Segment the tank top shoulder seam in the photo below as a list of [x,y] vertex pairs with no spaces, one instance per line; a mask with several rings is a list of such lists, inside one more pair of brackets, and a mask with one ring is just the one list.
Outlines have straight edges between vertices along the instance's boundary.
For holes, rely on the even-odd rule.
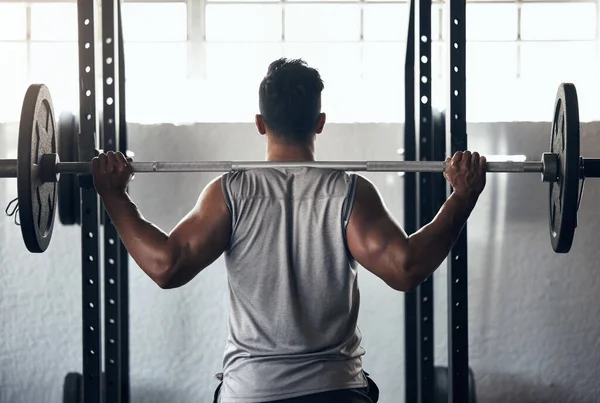
[[[238,200],[247,200],[268,199],[272,199],[279,200],[290,199],[285,196],[244,196],[230,195],[233,199]],[[345,194],[326,195],[314,197],[309,196],[303,197],[292,197],[291,200],[313,200],[330,199],[334,198],[336,199],[343,198],[347,197],[347,193],[343,193]]]

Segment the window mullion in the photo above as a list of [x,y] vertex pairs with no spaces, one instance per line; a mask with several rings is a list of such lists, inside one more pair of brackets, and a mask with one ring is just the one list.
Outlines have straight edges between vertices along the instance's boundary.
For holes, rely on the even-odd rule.
[[31,75],[32,69],[31,62],[32,58],[31,53],[31,5],[29,2],[26,6],[26,47],[27,73],[28,81],[32,81]]
[[207,66],[206,61],[206,26],[205,22],[206,14],[206,0],[187,0],[187,52],[188,78],[193,79],[205,79]]

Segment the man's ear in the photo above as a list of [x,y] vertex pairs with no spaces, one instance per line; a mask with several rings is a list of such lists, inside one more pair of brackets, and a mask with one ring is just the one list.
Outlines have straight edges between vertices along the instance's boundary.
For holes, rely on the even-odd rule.
[[326,122],[326,114],[324,113],[320,113],[319,116],[316,128],[316,134],[320,134],[323,130],[324,126]]
[[265,135],[266,133],[266,126],[263,118],[262,115],[258,114],[256,114],[255,117],[255,123],[258,131],[261,135]]

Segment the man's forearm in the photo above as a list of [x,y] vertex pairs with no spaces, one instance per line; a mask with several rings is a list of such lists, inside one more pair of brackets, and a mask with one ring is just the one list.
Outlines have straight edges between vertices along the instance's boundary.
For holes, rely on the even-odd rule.
[[125,192],[103,197],[104,206],[128,252],[147,275],[160,285],[171,263],[168,251],[168,235],[145,219],[139,211],[136,206]]
[[416,286],[430,276],[441,264],[450,252],[462,230],[476,203],[477,198],[467,197],[453,193],[446,201],[436,216],[431,222],[409,237],[409,250],[408,273],[411,283]]

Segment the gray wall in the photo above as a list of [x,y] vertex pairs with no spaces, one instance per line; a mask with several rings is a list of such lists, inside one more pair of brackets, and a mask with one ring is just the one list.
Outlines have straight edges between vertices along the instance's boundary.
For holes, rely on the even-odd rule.
[[[538,175],[495,175],[490,176],[487,188],[469,223],[470,319],[471,365],[476,373],[479,402],[600,402],[597,364],[600,360],[600,307],[595,298],[600,285],[598,266],[600,251],[596,235],[600,227],[600,218],[596,208],[600,190],[596,182],[588,181],[579,217],[580,225],[572,252],[564,257],[551,251],[547,227],[547,185],[540,183]],[[63,375],[81,367],[79,228],[57,226],[50,249],[43,256],[26,253],[19,230],[8,217],[0,222],[0,403],[60,402]],[[134,402],[208,402],[216,383],[212,375],[219,371],[226,333],[226,282],[223,261],[219,260],[187,286],[171,291],[160,290],[134,265],[131,271],[131,349],[132,393]],[[264,140],[256,134],[251,124],[199,124],[192,126],[131,126],[131,146],[139,160],[161,159],[261,159],[264,154]],[[362,301],[360,324],[367,353],[363,362],[382,388],[382,403],[403,402],[403,297],[364,270],[360,274]],[[139,175],[132,184],[132,195],[144,214],[167,231],[192,207],[200,190],[214,175],[209,174]],[[371,124],[339,125],[331,124],[317,142],[319,159],[396,159],[396,149],[402,146],[401,125]],[[538,159],[548,146],[549,123],[470,124],[470,148],[489,154],[526,154],[529,159]],[[443,266],[436,275],[436,362],[446,362],[446,271]],[[388,206],[402,222],[402,178],[392,174],[367,175],[379,186]],[[15,157],[16,144],[15,125],[0,125],[0,157]],[[581,150],[587,156],[600,154],[600,141],[595,138],[600,124],[584,124]],[[0,181],[0,202],[4,207],[17,193],[14,179]]]

